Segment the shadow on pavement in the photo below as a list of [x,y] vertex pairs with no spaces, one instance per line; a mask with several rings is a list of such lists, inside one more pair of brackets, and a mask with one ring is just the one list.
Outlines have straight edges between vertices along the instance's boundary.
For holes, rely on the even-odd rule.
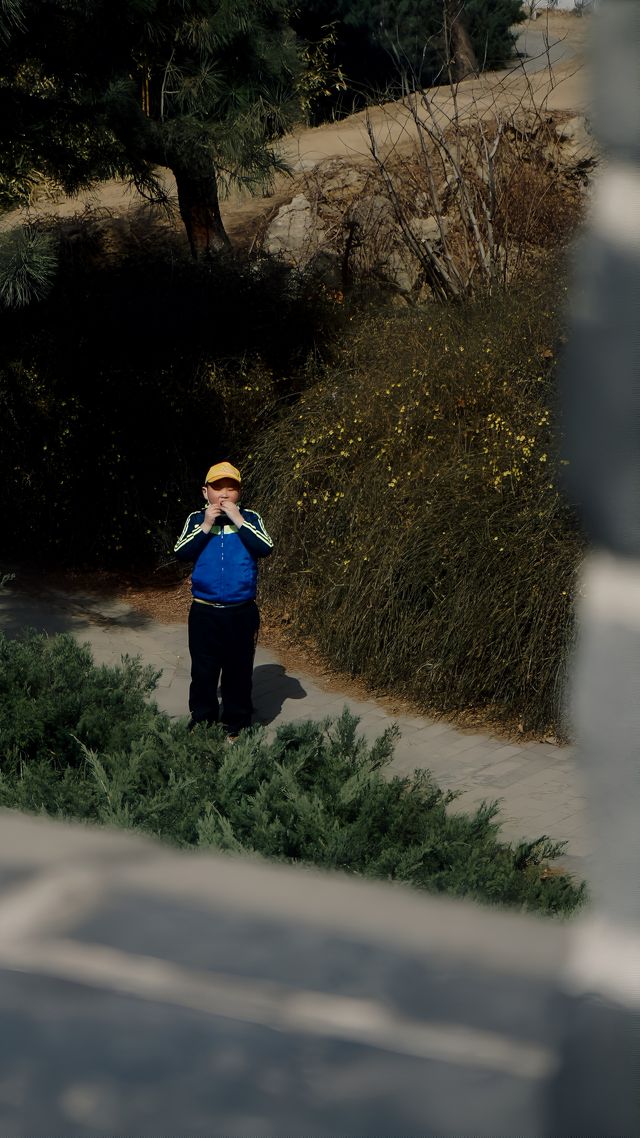
[[67,632],[77,632],[84,627],[99,626],[108,629],[121,629],[136,630],[146,627],[150,622],[150,617],[122,603],[94,596],[66,595],[44,588],[41,597],[5,590],[0,591],[0,631],[13,638],[28,630],[33,630],[51,635]]
[[277,664],[266,664],[255,667],[253,675],[253,698],[256,720],[266,725],[276,718],[279,714],[285,701],[291,699],[301,699],[306,697],[307,693],[298,679],[287,675],[284,666]]

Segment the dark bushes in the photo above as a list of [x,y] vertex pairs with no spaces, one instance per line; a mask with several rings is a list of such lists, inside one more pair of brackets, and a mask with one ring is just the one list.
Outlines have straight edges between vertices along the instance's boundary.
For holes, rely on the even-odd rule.
[[525,18],[520,0],[465,0],[464,4],[446,5],[440,0],[331,0],[307,0],[293,13],[292,22],[298,36],[313,43],[322,42],[331,33],[327,47],[327,64],[343,75],[345,83],[332,87],[325,83],[324,97],[314,103],[316,122],[342,116],[365,104],[368,99],[385,93],[390,98],[405,93],[409,84],[417,87],[448,82],[458,36],[452,34],[451,21],[461,19],[467,30],[479,69],[500,69],[513,58],[516,37],[513,27]]
[[56,285],[46,301],[0,315],[0,411],[2,418],[3,547],[5,556],[31,558],[35,555],[73,564],[132,564],[164,559],[196,495],[204,472],[212,462],[247,450],[275,404],[288,397],[296,381],[291,379],[325,331],[328,309],[315,291],[312,298],[304,283],[275,264],[247,265],[229,258],[211,267],[197,267],[178,252],[165,232],[154,242],[152,228],[141,249],[131,240],[123,253],[108,246],[115,236],[107,223],[92,226],[86,219],[69,235],[69,226],[59,235],[63,259]]
[[394,745],[390,731],[370,747],[356,735],[356,721],[346,713],[334,724],[307,723],[281,728],[270,743],[261,731],[248,732],[232,748],[225,744],[222,730],[201,728],[188,735],[184,721],[175,724],[144,699],[155,681],[151,671],[128,659],[118,668],[95,668],[87,649],[79,647],[69,635],[50,639],[34,635],[19,643],[0,638],[0,805],[140,829],[180,844],[257,854],[283,861],[295,861],[401,882],[438,892],[549,913],[569,913],[583,901],[584,891],[565,874],[544,874],[540,863],[558,853],[560,847],[544,838],[515,847],[499,841],[494,806],[482,807],[473,815],[448,815],[445,807],[451,796],[442,792],[423,771],[410,778],[383,778]]

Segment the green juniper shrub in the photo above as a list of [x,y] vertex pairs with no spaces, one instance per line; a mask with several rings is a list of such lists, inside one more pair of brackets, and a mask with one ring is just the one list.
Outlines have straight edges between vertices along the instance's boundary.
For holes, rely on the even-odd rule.
[[7,772],[9,750],[13,748],[21,764],[52,760],[61,768],[76,767],[83,761],[78,737],[85,745],[101,750],[122,747],[129,743],[131,724],[135,722],[140,730],[155,719],[155,710],[145,697],[154,689],[159,674],[138,660],[124,657],[118,669],[95,665],[88,647],[79,645],[68,635],[49,637],[30,631],[23,638],[12,640],[0,635],[0,752],[3,756],[3,771]]
[[375,689],[395,691],[436,712],[475,709],[528,730],[566,730],[563,707],[566,666],[573,635],[572,595],[583,546],[576,524],[555,485],[554,370],[562,329],[563,281],[547,274],[472,307],[376,311],[349,326],[343,353],[256,444],[249,473],[251,497],[269,502],[269,527],[278,551],[263,575],[263,598],[276,613],[296,612],[295,632],[313,637],[328,660],[342,670],[365,677]]
[[584,902],[585,889],[565,873],[544,873],[544,864],[563,848],[545,837],[516,846],[500,841],[496,804],[484,805],[473,814],[450,815],[446,808],[455,796],[440,789],[427,772],[418,771],[411,777],[390,777],[386,769],[391,758],[396,730],[389,729],[371,746],[357,733],[357,722],[347,711],[336,721],[282,726],[270,741],[261,728],[246,733],[230,748],[220,728],[199,727],[189,734],[185,721],[173,722],[148,700],[154,674],[131,659],[114,668],[94,667],[89,652],[67,635],[54,638],[32,635],[21,641],[0,640],[0,756],[0,805],[146,831],[184,847],[197,846],[346,871],[444,893],[551,914],[569,914]]

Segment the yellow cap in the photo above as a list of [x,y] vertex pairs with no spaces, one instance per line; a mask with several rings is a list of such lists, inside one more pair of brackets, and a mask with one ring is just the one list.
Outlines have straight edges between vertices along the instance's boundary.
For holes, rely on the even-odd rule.
[[241,476],[239,470],[227,462],[222,462],[211,466],[205,478],[205,485],[225,478],[232,479],[241,485]]

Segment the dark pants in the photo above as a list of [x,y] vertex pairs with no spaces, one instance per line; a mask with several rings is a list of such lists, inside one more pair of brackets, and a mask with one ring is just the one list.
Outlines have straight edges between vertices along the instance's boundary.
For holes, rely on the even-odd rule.
[[252,687],[253,665],[259,625],[259,613],[255,600],[236,607],[220,608],[195,602],[191,606],[188,623],[189,647],[192,662],[189,701],[192,723],[203,722],[214,723],[219,720],[219,708],[217,694],[218,682],[221,678],[222,723],[230,735],[251,725],[252,713]]

